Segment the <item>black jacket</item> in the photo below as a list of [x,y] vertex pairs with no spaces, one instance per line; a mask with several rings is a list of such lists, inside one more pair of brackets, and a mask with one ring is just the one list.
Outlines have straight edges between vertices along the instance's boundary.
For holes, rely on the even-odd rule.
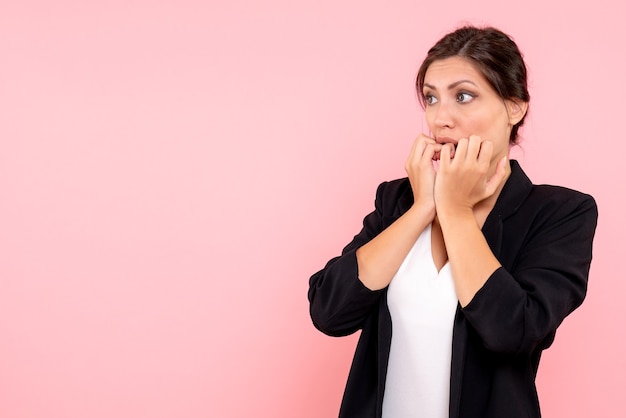
[[[591,196],[561,187],[542,185],[533,185],[516,162],[511,160],[512,172],[482,229],[490,248],[503,266],[494,272],[465,308],[458,306],[453,331],[450,401],[450,418],[528,418],[540,417],[535,378],[542,350],[551,345],[557,328],[566,316],[581,304],[585,296],[597,218],[597,207]],[[372,291],[366,288],[358,278],[356,250],[377,235],[410,208],[414,198],[407,178],[380,184],[376,195],[375,210],[364,219],[362,231],[343,250],[342,255],[329,261],[325,268],[312,276],[308,295],[313,323],[321,331],[332,336],[345,336],[362,329],[348,379],[339,416],[350,418],[380,417],[392,332],[392,324],[386,300],[386,289]]]

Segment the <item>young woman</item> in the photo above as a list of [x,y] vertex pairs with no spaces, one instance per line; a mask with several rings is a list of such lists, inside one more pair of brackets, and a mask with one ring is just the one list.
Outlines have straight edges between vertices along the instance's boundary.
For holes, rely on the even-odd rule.
[[405,166],[408,177],[379,185],[374,210],[364,219],[363,228],[341,253],[310,279],[309,295],[311,316],[316,327],[327,335],[342,336],[361,331],[339,416],[352,418],[456,417],[540,417],[539,403],[534,382],[542,350],[551,345],[557,327],[585,298],[598,210],[592,196],[558,186],[533,185],[516,162],[507,158],[528,110],[526,65],[516,44],[505,34],[494,28],[463,27],[443,37],[431,48],[418,73],[416,86],[424,108],[430,133],[417,136]]

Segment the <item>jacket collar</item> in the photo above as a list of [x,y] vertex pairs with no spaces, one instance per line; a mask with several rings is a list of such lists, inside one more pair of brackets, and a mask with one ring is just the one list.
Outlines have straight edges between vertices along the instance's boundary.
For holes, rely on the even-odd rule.
[[511,173],[500,194],[493,209],[487,219],[486,224],[493,219],[505,219],[517,211],[532,190],[532,183],[522,169],[516,160],[510,160]]

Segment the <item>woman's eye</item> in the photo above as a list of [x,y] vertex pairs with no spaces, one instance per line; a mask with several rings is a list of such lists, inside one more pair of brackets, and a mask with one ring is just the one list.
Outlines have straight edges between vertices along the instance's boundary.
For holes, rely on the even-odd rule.
[[464,92],[460,93],[458,93],[456,97],[457,102],[462,103],[467,103],[474,99],[474,97],[472,94]]
[[425,94],[424,97],[424,99],[427,105],[432,105],[438,102],[437,101],[437,100],[433,95],[429,94]]

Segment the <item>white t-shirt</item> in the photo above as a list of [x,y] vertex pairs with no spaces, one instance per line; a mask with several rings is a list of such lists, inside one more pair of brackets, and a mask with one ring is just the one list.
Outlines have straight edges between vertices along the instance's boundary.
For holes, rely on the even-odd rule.
[[433,260],[431,246],[431,226],[429,225],[421,234],[389,285],[388,292],[388,304],[392,320],[392,334],[391,345],[383,404],[383,418],[411,418],[415,417],[442,418],[449,418],[449,397],[453,323],[458,302],[448,261],[438,273]]

